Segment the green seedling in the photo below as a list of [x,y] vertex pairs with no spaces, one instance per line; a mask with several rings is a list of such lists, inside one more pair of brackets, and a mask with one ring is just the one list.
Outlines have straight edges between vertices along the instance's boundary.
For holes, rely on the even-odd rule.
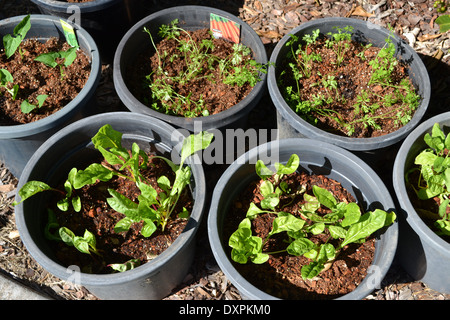
[[[64,77],[64,71],[63,67],[69,66],[73,63],[77,56],[78,47],[71,47],[65,51],[63,50],[57,52],[53,52],[45,53],[40,55],[33,60],[38,61],[52,68],[59,66],[61,77],[62,80]],[[61,59],[65,62],[60,62]]]
[[[135,202],[113,189],[107,190],[111,197],[106,199],[109,206],[117,212],[122,213],[125,217],[117,222],[114,229],[116,233],[127,232],[133,223],[142,222],[141,235],[148,238],[159,228],[164,231],[166,225],[173,214],[179,199],[185,190],[191,179],[190,167],[184,165],[186,159],[195,153],[208,147],[212,140],[213,135],[207,132],[191,135],[183,140],[179,165],[164,157],[155,155],[150,156],[161,159],[168,164],[175,174],[173,185],[166,176],[160,176],[157,180],[158,185],[163,191],[158,193],[148,182],[142,174],[142,170],[148,168],[149,156],[133,142],[130,152],[121,145],[122,133],[116,131],[109,125],[104,125],[92,139],[95,148],[103,155],[105,164],[93,163],[83,170],[73,169],[69,172],[68,177],[64,184],[64,191],[56,189],[41,181],[29,181],[20,189],[18,194],[21,198],[20,202],[14,201],[14,206],[43,191],[54,191],[62,194],[62,199],[57,202],[57,207],[62,211],[67,211],[72,206],[75,212],[79,212],[82,206],[80,198],[75,191],[87,185],[93,185],[98,181],[109,181],[112,177],[116,176],[133,181],[142,193],[138,197],[138,202]],[[180,218],[186,218],[190,215],[187,209],[183,208],[180,212],[176,212]],[[57,227],[56,219],[49,219],[47,230]],[[91,238],[85,236],[86,242],[90,244]],[[65,230],[66,240],[69,233]],[[59,238],[53,234],[52,238]],[[93,247],[89,245],[91,252]],[[83,244],[85,250],[87,245]],[[119,269],[123,267],[114,266]]]
[[450,159],[448,155],[450,148],[450,135],[445,135],[440,127],[439,123],[434,123],[431,134],[427,133],[424,137],[424,141],[429,146],[415,157],[415,163],[420,168],[414,168],[406,173],[406,181],[409,181],[409,176],[413,171],[420,170],[420,178],[417,186],[413,186],[419,199],[425,200],[438,197],[440,205],[437,213],[426,211],[425,214],[435,220],[434,225],[437,229],[439,235],[445,235],[450,236],[450,217],[447,211],[450,200]]
[[21,43],[24,39],[31,26],[30,19],[30,15],[25,16],[20,23],[15,27],[13,31],[13,35],[7,34],[3,36],[3,43],[6,56],[8,59],[16,52],[17,48],[22,58],[23,54],[20,48]]
[[[286,69],[280,73],[278,85],[282,92],[284,98],[294,111],[313,124],[318,124],[316,115],[323,116],[340,125],[346,132],[347,136],[352,136],[355,132],[357,126],[362,124],[364,128],[370,128],[374,130],[380,130],[379,120],[392,119],[396,125],[405,125],[410,121],[414,112],[419,105],[421,99],[407,79],[403,79],[399,83],[395,83],[392,74],[399,62],[395,56],[395,46],[392,41],[393,37],[392,31],[386,41],[385,46],[380,49],[376,57],[371,59],[366,59],[365,52],[371,45],[360,46],[360,52],[356,54],[362,61],[368,60],[371,70],[371,76],[368,84],[372,86],[378,85],[383,88],[389,87],[393,88],[394,92],[383,96],[372,90],[363,90],[356,96],[356,100],[351,106],[354,110],[354,120],[345,122],[340,115],[332,106],[337,105],[346,105],[350,103],[340,91],[337,79],[340,72],[338,67],[342,66],[351,43],[351,33],[354,29],[350,26],[342,28],[334,28],[338,31],[328,33],[324,43],[326,48],[333,50],[336,56],[335,70],[323,75],[317,73],[319,80],[309,86],[310,91],[309,100],[303,97],[304,89],[301,85],[300,80],[311,76],[314,64],[322,61],[322,57],[313,50],[317,43],[320,33],[319,29],[313,30],[311,34],[304,35],[300,44],[298,36],[291,35],[291,39],[285,45],[291,49],[287,55],[290,72],[295,84],[289,83],[284,83],[284,78],[288,74]],[[394,104],[398,105],[395,109],[379,108],[392,106]]]
[[329,32],[327,35],[330,37],[325,41],[325,45],[329,48],[333,49],[336,54],[337,59],[336,63],[338,68],[344,60],[346,53],[350,47],[351,36],[353,31],[353,27],[347,26],[343,28],[335,27],[333,28],[337,30],[337,32]]
[[19,89],[19,87],[17,84],[13,85],[12,89],[8,89],[8,83],[13,83],[14,79],[10,72],[5,69],[0,69],[0,87],[3,87],[11,96],[13,100],[15,100]]
[[[190,33],[178,26],[178,19],[174,19],[170,24],[160,26],[158,34],[162,39],[174,39],[178,44],[178,53],[171,56],[168,62],[172,62],[175,57],[182,57],[185,61],[186,69],[179,74],[170,77],[165,70],[167,53],[158,51],[151,33],[145,26],[143,31],[148,34],[158,57],[158,68],[146,77],[146,84],[152,92],[152,98],[151,107],[155,110],[169,114],[177,115],[181,114],[186,117],[208,116],[209,114],[202,96],[197,100],[192,99],[191,94],[183,95],[177,92],[174,84],[185,85],[192,81],[201,77],[213,82],[221,82],[225,84],[242,86],[247,83],[253,86],[260,80],[260,73],[267,73],[267,65],[263,65],[250,58],[251,50],[241,44],[233,44],[233,54],[224,59],[212,54],[214,47],[213,39],[205,39],[198,43],[192,39]],[[220,76],[216,77],[210,70],[215,70],[216,66],[220,71]],[[157,80],[151,80],[158,74]]]
[[30,104],[28,100],[24,100],[21,104],[21,111],[24,113],[29,113],[36,109],[37,108],[41,108],[43,105],[48,96],[49,95],[38,95],[36,98],[36,99],[38,103],[37,105]]
[[[368,237],[378,230],[393,223],[396,217],[394,212],[388,213],[379,209],[362,214],[359,206],[355,203],[338,202],[330,191],[313,185],[313,195],[307,194],[303,186],[296,190],[290,190],[287,185],[282,179],[284,175],[294,173],[299,165],[299,157],[294,154],[290,158],[286,165],[276,164],[277,171],[274,173],[261,162],[256,164],[256,172],[263,179],[260,188],[263,199],[260,203],[261,209],[255,203],[251,203],[247,212],[246,217],[242,220],[237,229],[229,238],[229,245],[232,249],[231,256],[234,261],[244,264],[249,260],[256,264],[266,263],[270,255],[285,253],[296,256],[304,256],[310,259],[310,263],[302,267],[301,274],[304,279],[312,279],[325,269],[327,265],[334,261],[344,247],[352,243],[363,242]],[[272,229],[265,239],[252,235],[252,220],[256,219],[260,213],[268,213],[275,216]],[[264,247],[270,237],[283,232],[287,235],[287,245],[285,249],[274,252],[265,252]],[[280,198],[293,200],[303,194],[304,203],[296,216],[283,211],[279,206]],[[316,235],[328,232],[333,239],[338,239],[337,246],[328,242],[321,244],[316,244],[308,238],[309,234]],[[323,206],[329,209],[329,213],[322,215],[318,214],[318,210]],[[268,181],[270,177],[274,184]]]
[[96,240],[94,235],[90,231],[86,230],[83,236],[77,236],[69,229],[65,227],[61,227],[59,230],[59,233],[61,240],[70,246],[74,246],[78,250],[83,253],[89,254],[92,252],[96,254],[101,256],[101,254],[97,251],[96,246]]

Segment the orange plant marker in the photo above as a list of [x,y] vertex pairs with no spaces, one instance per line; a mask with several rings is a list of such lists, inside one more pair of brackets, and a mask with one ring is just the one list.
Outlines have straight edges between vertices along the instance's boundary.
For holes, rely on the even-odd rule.
[[240,43],[240,26],[239,24],[224,17],[211,13],[210,16],[210,28],[213,33],[214,37],[218,38],[221,37],[226,39],[235,43]]

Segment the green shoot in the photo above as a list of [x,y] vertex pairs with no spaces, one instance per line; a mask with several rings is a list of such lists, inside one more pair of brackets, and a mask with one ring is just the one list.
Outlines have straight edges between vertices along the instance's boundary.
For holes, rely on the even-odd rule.
[[3,43],[6,56],[9,59],[16,51],[19,47],[19,52],[22,58],[23,55],[21,51],[20,46],[21,42],[25,39],[25,37],[31,26],[30,19],[30,15],[28,15],[13,29],[13,35],[8,34],[4,35],[3,39]]
[[21,111],[24,113],[29,113],[37,108],[41,108],[48,96],[49,95],[38,95],[36,98],[36,99],[38,103],[37,105],[30,104],[28,100],[24,100],[21,104]]
[[17,84],[13,85],[12,89],[8,88],[8,83],[13,83],[14,80],[13,77],[10,72],[5,69],[0,69],[0,87],[3,87],[11,95],[13,100],[15,100],[16,97],[19,89],[19,87]]
[[[77,53],[78,47],[71,47],[65,51],[63,50],[56,52],[52,52],[41,54],[33,60],[41,62],[48,66],[52,68],[59,66],[60,70],[61,78],[62,80],[64,77],[64,71],[63,66],[66,67],[71,65],[77,57]],[[64,60],[64,63],[59,62],[60,59]]]

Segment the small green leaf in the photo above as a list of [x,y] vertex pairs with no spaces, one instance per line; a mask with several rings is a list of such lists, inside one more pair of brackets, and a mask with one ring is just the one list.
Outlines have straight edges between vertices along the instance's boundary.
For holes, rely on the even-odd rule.
[[38,106],[39,108],[42,107],[43,103],[44,103],[48,96],[49,95],[42,94],[44,95],[38,95],[36,98],[36,99],[38,102]]
[[122,139],[122,133],[117,131],[113,129],[111,125],[107,124],[102,127],[99,130],[95,136],[91,139],[96,149],[100,146],[104,148],[105,149],[111,148],[115,148],[122,149],[121,141]]
[[317,276],[324,268],[324,267],[323,263],[317,262],[312,262],[308,265],[304,265],[301,269],[301,274],[303,279],[311,279]]
[[64,59],[64,66],[70,66],[76,58],[77,57],[77,53],[78,47],[73,47],[71,48],[70,48],[66,51],[60,51],[59,53],[60,57]]
[[13,82],[14,81],[13,77],[9,71],[5,69],[0,69],[0,83],[3,87],[4,86],[9,82]]
[[330,209],[336,208],[337,202],[332,193],[327,190],[314,185],[313,188],[313,192],[316,197],[320,203]]
[[440,27],[440,33],[444,33],[450,30],[450,15],[440,15],[435,21]]
[[133,222],[133,220],[127,217],[125,217],[117,222],[114,227],[114,232],[117,233],[124,232],[129,230]]
[[59,235],[62,241],[66,243],[67,245],[72,246],[74,245],[73,242],[74,237],[75,239],[75,234],[69,229],[66,227],[61,227],[59,230]]
[[141,232],[142,236],[146,237],[150,237],[157,229],[157,228],[153,221],[149,219],[143,219],[144,223],[140,232]]
[[250,203],[249,209],[247,210],[246,217],[252,220],[253,219],[259,214],[261,213],[268,212],[263,210],[262,210],[257,207],[255,203],[251,202],[253,203]]
[[190,135],[190,136],[183,140],[181,152],[181,156],[180,165],[182,165],[187,158],[195,153],[200,150],[207,148],[210,144],[214,136],[213,134],[205,131],[194,135]]
[[348,203],[345,207],[344,219],[343,220],[341,224],[342,227],[346,227],[358,222],[361,216],[361,212],[359,206],[355,203]]
[[59,53],[55,52],[51,52],[47,53],[44,53],[40,55],[33,60],[40,62],[41,62],[48,66],[53,68],[59,65],[58,64],[56,61],[56,59],[60,57]]
[[24,100],[21,104],[21,111],[26,114],[29,113],[35,109],[37,107],[34,105],[29,103],[28,100]]
[[287,248],[287,251],[290,255],[299,256],[303,255],[313,249],[315,245],[312,241],[306,238],[299,238],[301,239],[297,239],[290,244]]
[[299,165],[299,159],[298,155],[294,154],[292,154],[289,159],[285,166],[284,165],[280,163],[276,163],[275,166],[277,172],[275,173],[280,174],[290,174],[294,173],[297,169]]
[[368,212],[361,217],[360,222],[352,225],[348,230],[346,236],[344,240],[340,246],[341,248],[348,244],[364,239],[385,225],[386,217],[387,214],[384,210],[377,209],[372,212]]
[[25,37],[31,26],[30,19],[30,15],[28,15],[13,29],[13,35],[7,34],[3,37],[3,41],[5,53],[8,60],[15,52]]
[[263,160],[258,160],[256,164],[255,165],[255,169],[257,174],[260,178],[264,180],[270,177],[274,174],[274,172],[266,167],[266,165],[261,161]]
[[269,181],[263,181],[261,184],[260,188],[260,192],[263,197],[266,197],[274,193],[274,188],[273,184]]
[[141,264],[139,259],[130,259],[130,260],[124,263],[118,264],[110,264],[109,267],[110,267],[114,270],[120,272],[124,272],[130,270],[131,270],[137,267]]
[[305,221],[296,217],[291,214],[283,212],[278,213],[278,217],[274,219],[272,231],[271,230],[270,235],[282,232],[289,231],[295,232],[300,230],[304,227]]
[[21,198],[21,202],[16,202],[15,200],[12,205],[14,206],[24,201],[34,195],[41,192],[49,190],[55,190],[45,183],[40,181],[29,181],[22,186],[18,193],[18,194]]
[[97,180],[104,181],[108,181],[115,175],[112,171],[106,168],[99,163],[94,163],[90,165],[84,170],[79,170],[74,177],[73,186],[75,189],[79,189],[86,185],[94,184]]

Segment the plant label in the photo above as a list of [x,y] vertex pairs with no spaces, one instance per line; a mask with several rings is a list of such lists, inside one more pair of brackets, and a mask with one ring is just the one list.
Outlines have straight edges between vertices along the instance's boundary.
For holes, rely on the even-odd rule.
[[212,31],[215,38],[224,38],[235,43],[240,43],[240,26],[239,24],[224,17],[211,13],[210,16],[210,30]]
[[72,26],[68,23],[60,19],[61,24],[67,43],[73,47],[79,47],[74,30]]

